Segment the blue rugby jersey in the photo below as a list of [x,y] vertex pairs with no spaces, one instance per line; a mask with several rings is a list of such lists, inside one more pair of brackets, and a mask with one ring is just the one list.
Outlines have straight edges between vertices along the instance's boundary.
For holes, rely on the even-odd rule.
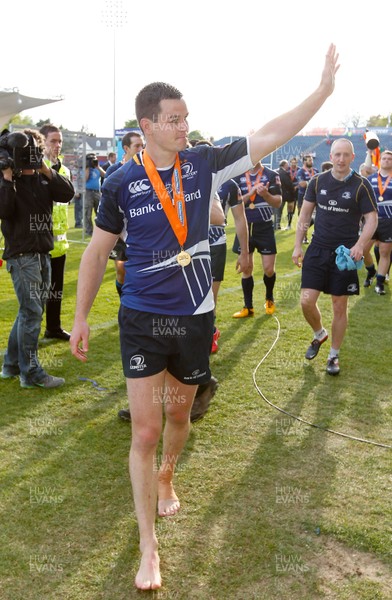
[[[180,158],[188,228],[188,233],[184,248],[192,257],[191,264],[182,268],[175,259],[181,248],[143,167],[143,152],[138,155],[105,179],[96,222],[98,227],[111,233],[120,234],[125,224],[127,234],[126,239],[126,275],[122,290],[121,302],[127,307],[142,311],[173,315],[189,315],[209,312],[214,306],[211,284],[210,256],[208,239],[210,200],[223,182],[251,168],[247,140],[243,138],[223,147],[197,146],[179,153]],[[157,169],[171,198],[173,165],[167,169]]]
[[[249,208],[250,200],[245,205],[245,212],[248,223],[273,222],[273,209],[267,201],[257,194],[253,202],[255,206],[253,209]],[[268,191],[273,195],[281,195],[281,187],[280,178],[278,173],[263,165],[263,172],[259,183],[266,185],[269,183],[269,187]],[[245,173],[235,179],[243,195],[248,194],[248,188]],[[254,174],[250,173],[251,186],[255,185],[257,177],[257,173]]]
[[[369,180],[374,190],[377,201],[378,215],[379,219],[392,219],[392,177],[389,182],[387,187],[382,195],[383,199],[382,201],[379,200],[380,194],[378,183],[378,172],[368,177]],[[385,177],[381,176],[381,181],[382,189],[384,189],[388,177],[386,175]]]
[[218,194],[221,202],[224,213],[227,216],[229,208],[235,207],[242,202],[241,197],[241,192],[239,187],[235,180],[231,179],[220,186],[218,190]]
[[[302,167],[297,170],[296,178],[296,182],[309,182],[312,177],[317,174],[318,174],[318,170],[316,168],[312,167],[310,173],[306,168]],[[298,196],[299,200],[303,199],[304,196],[307,188],[305,187],[298,186]]]
[[315,216],[314,232],[311,243],[322,247],[335,249],[342,244],[350,248],[358,241],[360,220],[362,215],[376,210],[376,201],[373,190],[368,180],[354,171],[343,181],[335,179],[330,171],[315,175],[309,182],[304,199],[315,204],[317,208]]

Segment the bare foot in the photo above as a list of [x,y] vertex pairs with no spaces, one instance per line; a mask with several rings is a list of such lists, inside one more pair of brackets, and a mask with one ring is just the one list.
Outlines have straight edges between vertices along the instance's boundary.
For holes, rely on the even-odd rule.
[[180,507],[180,503],[178,498],[174,490],[173,486],[171,482],[166,482],[158,481],[158,515],[162,517],[175,515],[179,511]]
[[142,554],[139,570],[135,578],[135,584],[138,589],[143,590],[158,589],[162,586],[159,565],[159,557],[157,551],[147,551]]

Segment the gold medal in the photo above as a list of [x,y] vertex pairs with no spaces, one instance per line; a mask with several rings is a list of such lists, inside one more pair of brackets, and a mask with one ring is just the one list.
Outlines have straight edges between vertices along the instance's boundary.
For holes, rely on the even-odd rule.
[[378,198],[379,201],[382,202],[384,198],[383,197],[381,194]]
[[190,264],[191,260],[191,255],[187,252],[183,250],[181,250],[177,256],[176,259],[179,265],[183,267],[187,266]]
[[255,205],[252,201],[249,205],[250,210],[251,209],[254,209],[255,207]]

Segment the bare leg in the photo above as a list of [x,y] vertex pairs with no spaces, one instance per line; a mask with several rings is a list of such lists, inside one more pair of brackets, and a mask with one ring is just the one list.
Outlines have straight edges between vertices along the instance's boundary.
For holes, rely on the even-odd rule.
[[139,379],[127,379],[127,385],[132,427],[132,439],[130,453],[129,468],[133,491],[134,502],[140,537],[140,549],[142,553],[140,567],[135,579],[135,587],[144,590],[161,588],[161,579],[159,567],[158,544],[155,532],[155,524],[157,493],[157,471],[154,467],[156,456],[156,449],[160,438],[162,427],[162,406],[158,391],[163,389],[165,375],[164,371],[156,375]]
[[347,313],[348,300],[348,296],[332,296],[333,311],[332,330],[332,334],[331,345],[333,349],[339,350],[342,344],[345,334],[348,320]]
[[276,255],[261,255],[262,268],[263,268],[264,273],[267,277],[271,277],[274,275],[275,271],[275,267]]
[[320,312],[317,303],[318,298],[320,294],[319,290],[307,289],[301,289],[301,297],[300,299],[302,311],[305,318],[308,323],[312,328],[314,332],[319,331],[322,327],[321,313]]
[[158,485],[158,512],[159,516],[170,516],[176,514],[181,506],[173,487],[173,477],[178,458],[183,449],[189,434],[190,424],[190,413],[197,388],[197,385],[186,385],[180,382],[167,372],[166,375],[166,385],[164,401],[166,420],[163,436],[163,443],[162,462],[159,470]]
[[221,282],[222,281],[213,281],[212,285],[212,289],[213,293],[215,307],[214,310],[214,316],[216,316],[216,310],[218,295],[219,290]]
[[370,240],[366,246],[364,248],[364,263],[366,267],[370,267],[374,263],[372,253],[371,255],[371,250],[374,243],[374,240]]
[[115,260],[116,279],[121,285],[124,283],[125,277],[125,261],[123,261]]
[[378,268],[378,274],[385,276],[388,272],[390,264],[390,257],[392,249],[392,243],[380,242],[379,246],[380,252],[380,258]]

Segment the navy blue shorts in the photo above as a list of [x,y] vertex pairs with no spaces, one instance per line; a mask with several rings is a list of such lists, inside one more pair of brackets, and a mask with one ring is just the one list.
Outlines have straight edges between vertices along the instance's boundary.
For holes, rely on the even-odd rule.
[[350,270],[340,271],[336,265],[335,261],[336,257],[335,249],[323,248],[315,245],[311,243],[306,251],[303,262],[302,268],[301,289],[312,289],[336,296],[350,296],[359,294],[359,282],[357,270]]
[[212,342],[214,317],[212,311],[198,315],[175,316],[150,313],[127,308],[121,305],[119,311],[120,342],[124,376],[128,378],[141,378],[157,374],[165,369],[178,380],[183,383],[191,385],[197,385],[209,382],[211,375],[209,364],[209,358]]
[[[267,222],[249,224],[249,252],[252,253],[256,250],[263,255],[277,255],[277,250],[272,220]],[[240,253],[240,244],[236,235],[233,246],[233,252]]]
[[118,239],[114,247],[109,256],[109,259],[112,259],[118,261],[125,261],[127,260],[126,251],[126,243],[121,239],[123,238],[118,238]]
[[374,234],[372,239],[385,243],[392,243],[392,219],[379,219],[377,228]]
[[224,277],[226,259],[227,249],[227,245],[225,242],[224,244],[212,245],[210,247],[211,262],[211,266],[212,280],[219,282],[223,281]]

